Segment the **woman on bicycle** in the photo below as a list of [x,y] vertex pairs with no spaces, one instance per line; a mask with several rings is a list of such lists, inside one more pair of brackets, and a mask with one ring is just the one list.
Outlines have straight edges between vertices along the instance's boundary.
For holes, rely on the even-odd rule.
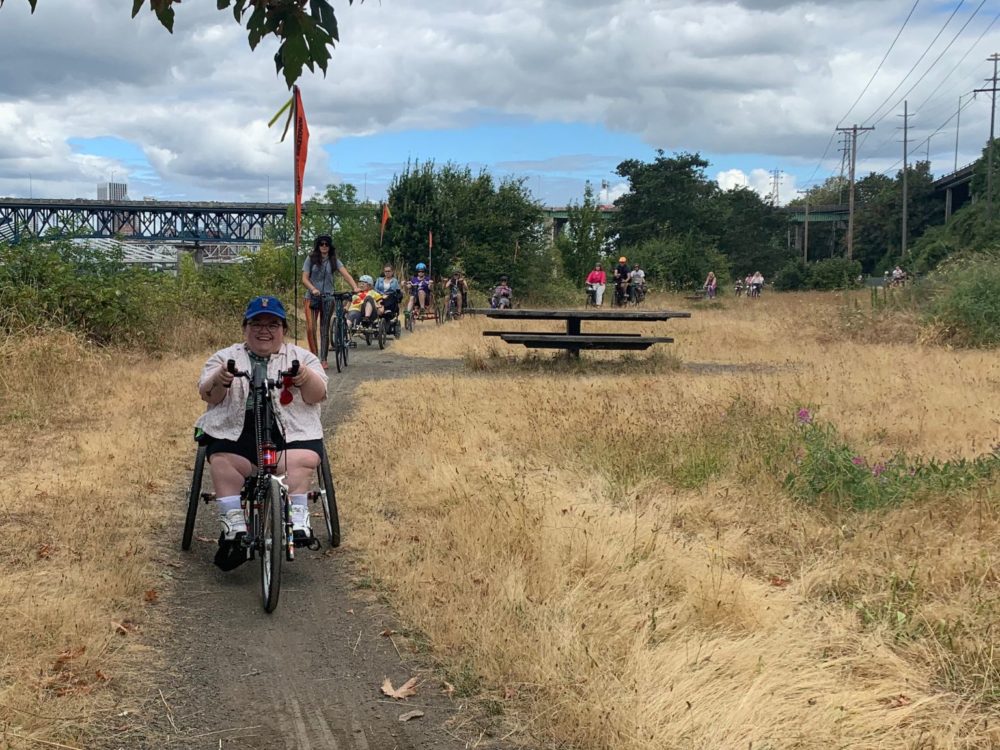
[[465,307],[467,306],[468,285],[461,270],[455,270],[445,285],[449,293],[449,304],[454,307],[457,315],[461,316]]
[[606,286],[606,274],[603,269],[602,265],[599,261],[594,267],[587,277],[586,282],[588,289],[593,292],[594,304],[599,307],[602,306],[603,296]]
[[391,320],[398,316],[399,308],[399,302],[402,298],[402,292],[399,281],[394,275],[394,267],[390,264],[386,264],[383,268],[383,274],[375,280],[374,290],[382,295],[382,302],[386,317]]
[[348,270],[336,255],[336,250],[329,235],[319,235],[314,242],[314,248],[304,262],[302,272],[302,282],[305,287],[305,315],[307,334],[307,340],[310,351],[315,355],[318,351],[317,327],[323,318],[324,306],[326,314],[325,319],[329,320],[332,304],[331,296],[334,291],[333,269],[337,270],[353,291],[357,291],[358,287]]
[[247,531],[245,516],[240,503],[240,492],[245,479],[253,472],[256,461],[256,433],[252,409],[248,405],[251,383],[245,378],[236,378],[227,369],[227,360],[234,360],[238,371],[266,373],[268,378],[277,379],[279,372],[289,370],[296,359],[301,365],[293,380],[292,400],[285,405],[276,399],[273,406],[277,423],[272,428],[279,454],[278,473],[285,475],[292,504],[293,534],[300,539],[312,538],[307,505],[307,492],[321,460],[323,431],[320,419],[320,403],[326,398],[328,379],[317,357],[309,351],[284,340],[287,324],[285,308],[274,296],[259,296],[251,300],[243,316],[243,341],[215,352],[204,365],[199,382],[199,395],[209,405],[196,424],[205,434],[210,473],[219,504],[222,529],[215,561],[221,569],[230,570],[246,560],[238,538]]

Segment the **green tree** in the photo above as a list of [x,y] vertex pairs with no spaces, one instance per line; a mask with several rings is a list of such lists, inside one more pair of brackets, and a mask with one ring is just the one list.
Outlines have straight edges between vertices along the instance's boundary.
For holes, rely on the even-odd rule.
[[790,259],[786,235],[788,224],[787,216],[762,199],[754,190],[741,186],[718,194],[714,200],[716,206],[717,248],[728,258],[728,266],[738,274],[760,271],[768,278]]
[[630,257],[643,265],[651,284],[673,291],[700,289],[709,271],[713,271],[719,280],[730,279],[730,270],[726,257],[713,246],[707,246],[692,234],[683,236],[675,235],[649,240],[633,248]]
[[615,201],[618,211],[613,226],[619,248],[623,249],[671,234],[684,235],[694,232],[711,234],[715,225],[713,199],[719,191],[717,184],[706,177],[704,171],[709,163],[697,154],[679,153],[667,158],[662,150],[657,150],[657,157],[650,164],[633,159],[620,162],[616,173],[629,180],[629,191]]
[[[326,74],[331,51],[339,40],[338,26],[334,10],[327,0],[308,0],[308,9],[306,0],[216,0],[219,11],[231,8],[235,22],[246,27],[250,48],[254,50],[264,37],[273,36],[282,41],[274,57],[277,73],[283,73],[289,89],[301,75],[304,66],[314,72],[317,66]],[[166,29],[172,33],[175,19],[174,3],[179,4],[182,0],[149,0],[150,9]],[[139,13],[146,0],[133,0],[132,18]],[[39,0],[28,0],[33,14]],[[5,0],[0,0],[1,8]]]
[[573,203],[568,208],[568,217],[564,232],[556,240],[556,247],[561,261],[564,276],[571,281],[581,282],[590,270],[603,256],[607,242],[607,224],[596,199],[592,185],[588,180],[585,185],[582,203]]
[[[431,263],[435,276],[460,268],[472,279],[485,286],[494,283],[499,275],[506,273],[524,290],[548,277],[552,259],[542,237],[540,211],[520,179],[504,179],[498,185],[486,169],[474,174],[469,167],[460,167],[450,163],[438,168],[431,162],[407,164],[403,173],[395,176],[389,188],[388,202],[393,216],[386,234],[384,253],[401,259],[409,269],[419,261]],[[429,235],[433,234],[433,254],[429,252]]]

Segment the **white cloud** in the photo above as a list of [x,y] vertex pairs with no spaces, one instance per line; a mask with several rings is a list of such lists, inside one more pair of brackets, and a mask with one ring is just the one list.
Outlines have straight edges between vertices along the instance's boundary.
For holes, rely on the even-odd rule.
[[[775,187],[773,172],[760,168],[750,170],[749,174],[739,169],[731,169],[718,172],[715,179],[722,190],[729,190],[739,188],[748,188],[753,190],[764,199],[770,200]],[[778,192],[777,196],[779,205],[785,205],[790,201],[798,197],[799,192],[795,176],[784,172],[780,172],[777,185]]]
[[[486,5],[451,0],[384,0],[337,8],[341,39],[326,77],[307,73],[301,82],[310,122],[313,153],[340,137],[419,128],[449,128],[487,120],[492,116],[591,123],[639,135],[652,147],[714,153],[721,186],[742,178],[763,196],[771,191],[766,165],[811,169],[912,4],[896,0],[844,3],[791,0],[549,0],[500,0]],[[0,193],[22,193],[29,172],[39,195],[92,194],[94,169],[129,170],[128,164],[75,159],[66,139],[114,136],[137,144],[155,170],[155,189],[189,197],[262,198],[267,179],[287,176],[289,148],[265,122],[288,96],[271,60],[276,43],[269,39],[251,53],[243,30],[210,2],[179,4],[172,36],[160,26],[146,6],[134,21],[126,4],[104,0],[41,0],[33,17],[26,3],[6,2],[0,13]],[[867,122],[941,26],[943,15],[929,10],[914,18],[850,121]],[[1000,45],[1000,26],[991,32],[912,122],[918,140],[948,118],[960,93],[973,88],[987,72],[984,57]],[[860,152],[859,172],[889,167],[898,156],[892,110]],[[963,163],[977,156],[987,128],[988,108],[977,103],[963,113]],[[306,182],[319,187],[336,178],[321,158],[311,159]],[[948,57],[912,95],[919,102],[952,66]],[[965,52],[993,14],[975,20],[953,49]],[[788,176],[779,188],[782,203],[794,195],[795,183]],[[840,162],[833,144],[821,176]],[[579,144],[568,144],[556,158],[582,153]],[[761,170],[747,168],[747,154],[760,155]],[[948,153],[941,155],[941,171],[952,163]],[[271,197],[288,198],[275,186]]]

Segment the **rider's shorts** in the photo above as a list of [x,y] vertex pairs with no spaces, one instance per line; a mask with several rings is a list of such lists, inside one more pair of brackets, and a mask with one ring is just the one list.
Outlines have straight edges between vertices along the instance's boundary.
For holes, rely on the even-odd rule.
[[[207,435],[206,454],[209,458],[216,453],[228,453],[238,455],[248,460],[252,464],[256,465],[257,460],[256,447],[256,439],[252,413],[248,411],[244,422],[244,426],[240,436],[236,441],[220,439]],[[278,429],[272,427],[272,436],[275,442],[275,446],[279,452],[291,449],[304,449],[311,450],[321,456],[323,455],[323,443],[322,439],[293,441],[286,444]]]

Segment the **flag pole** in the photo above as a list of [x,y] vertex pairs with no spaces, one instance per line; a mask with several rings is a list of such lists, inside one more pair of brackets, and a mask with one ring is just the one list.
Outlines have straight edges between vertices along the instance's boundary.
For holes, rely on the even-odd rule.
[[[300,248],[301,216],[297,209],[294,216],[294,228],[293,251],[291,260],[293,281],[293,340],[296,345],[299,343],[297,333],[298,311],[297,307],[299,302],[298,289],[297,261]],[[293,101],[292,120],[295,124],[293,131],[293,188],[297,190],[295,197],[298,201],[298,176],[299,130],[297,126],[298,114],[298,86],[293,86]]]

